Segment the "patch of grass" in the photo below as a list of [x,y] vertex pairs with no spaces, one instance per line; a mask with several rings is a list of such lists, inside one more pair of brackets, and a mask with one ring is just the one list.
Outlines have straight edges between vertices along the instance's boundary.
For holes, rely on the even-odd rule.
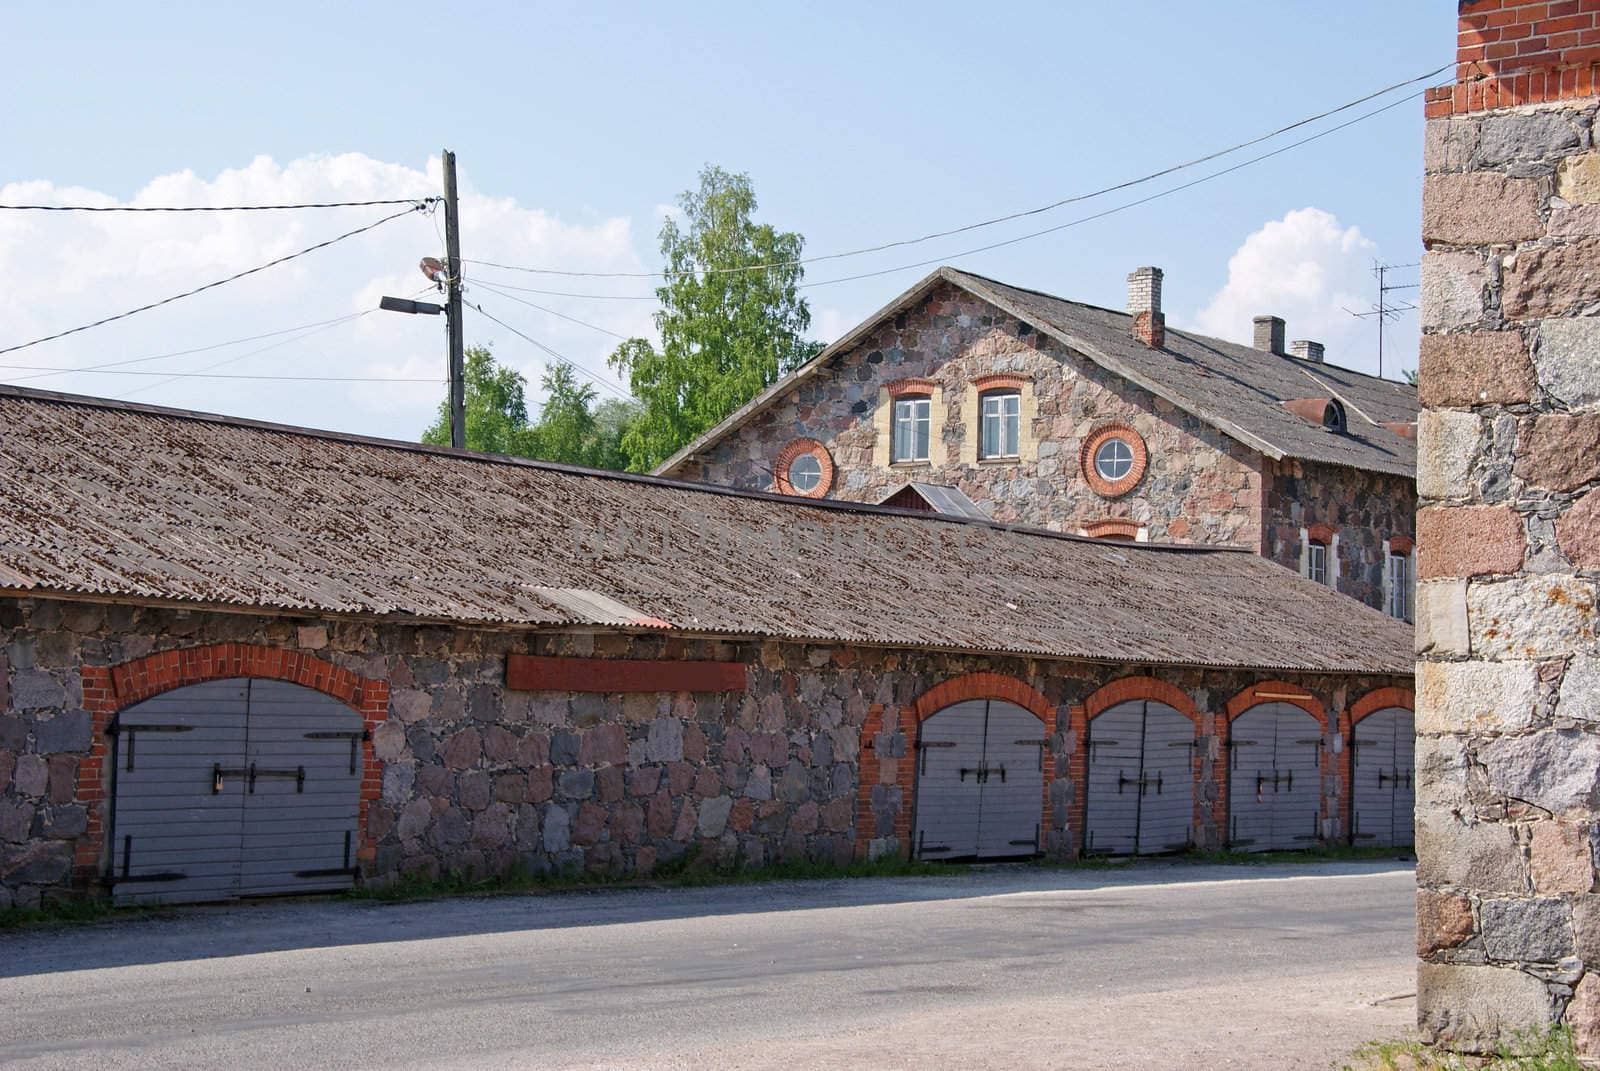
[[1343,1066],[1343,1071],[1583,1071],[1584,1065],[1578,1057],[1570,1029],[1555,1025],[1545,1032],[1519,1032],[1502,1044],[1493,1056],[1460,1055],[1433,1049],[1416,1041],[1373,1042],[1360,1049]]
[[141,909],[121,909],[113,907],[109,900],[96,897],[87,897],[50,901],[37,908],[10,907],[0,910],[0,931],[47,925],[70,925],[97,922],[118,914]]
[[395,902],[467,895],[499,895],[553,891],[568,891],[623,886],[648,887],[699,887],[787,880],[819,880],[930,875],[954,872],[948,864],[888,857],[875,860],[857,860],[846,864],[797,860],[750,867],[741,858],[719,863],[703,860],[696,844],[682,855],[658,864],[653,875],[643,878],[620,878],[577,872],[539,874],[521,867],[502,875],[483,877],[455,872],[435,877],[409,876],[379,885],[358,887],[343,895],[353,899]]

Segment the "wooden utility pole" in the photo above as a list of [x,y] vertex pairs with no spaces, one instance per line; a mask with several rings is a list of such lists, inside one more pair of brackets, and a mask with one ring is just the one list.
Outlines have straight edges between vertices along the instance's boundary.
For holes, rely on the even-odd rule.
[[455,154],[448,150],[442,150],[444,201],[444,221],[447,263],[447,321],[449,380],[449,408],[452,447],[465,448],[464,405],[464,328],[462,316],[461,268]]

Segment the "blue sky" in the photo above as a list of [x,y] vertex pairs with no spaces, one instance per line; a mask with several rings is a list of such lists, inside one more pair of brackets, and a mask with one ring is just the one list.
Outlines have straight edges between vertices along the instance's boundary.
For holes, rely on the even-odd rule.
[[[1125,2],[972,4],[279,4],[29,5],[11,10],[0,200],[195,202],[426,194],[436,182],[439,147],[457,151],[464,184],[464,255],[502,262],[593,271],[647,271],[658,266],[655,235],[662,211],[708,161],[752,175],[765,220],[805,235],[808,254],[826,254],[966,223],[1094,189],[1226,146],[1451,61],[1455,6],[1449,2]],[[1376,364],[1373,328],[1338,307],[1372,300],[1367,264],[1418,260],[1422,104],[1417,101],[1222,179],[1080,226],[970,258],[952,254],[1119,204],[1170,182],[963,236],[811,267],[809,283],[936,258],[1016,284],[1120,307],[1128,270],[1147,262],[1165,268],[1168,323],[1246,338],[1252,313],[1285,314],[1291,336],[1326,340],[1330,360],[1368,370]],[[0,347],[184,290],[378,218],[370,209],[248,219],[132,217],[0,219],[0,280],[12,297]],[[417,215],[235,285],[63,341],[0,357],[0,363],[72,368],[202,346],[366,311],[379,293],[421,289],[415,259],[439,248],[436,222]],[[33,385],[402,437],[415,437],[438,395],[435,384],[317,384],[77,374],[32,379]],[[443,373],[438,322],[384,314],[132,367],[145,371],[220,369],[221,374],[362,375],[426,380]],[[926,267],[807,290],[819,338],[834,337],[926,273]],[[614,338],[478,289],[484,308],[600,373]],[[621,335],[649,330],[649,301],[523,296]],[[577,293],[645,296],[648,279],[554,279],[481,269],[481,279]],[[466,333],[536,379],[542,355],[498,325],[470,316]],[[1389,374],[1415,363],[1415,316],[1391,327]],[[0,367],[0,381],[41,373]]]

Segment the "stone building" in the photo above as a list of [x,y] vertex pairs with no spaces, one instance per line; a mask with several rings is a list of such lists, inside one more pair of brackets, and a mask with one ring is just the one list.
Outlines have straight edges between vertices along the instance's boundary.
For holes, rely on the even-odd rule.
[[1410,794],[1397,775],[1410,735],[1410,628],[1237,548],[1104,542],[966,517],[708,487],[11,388],[0,391],[0,759],[0,906],[96,888],[123,900],[196,900],[345,886],[407,873],[530,869],[644,875],[667,862],[900,854],[945,859],[1170,851],[1229,842],[1246,849],[1410,839]]
[[1600,99],[1600,6],[1593,2],[1460,2],[1458,81],[1428,94],[1424,191],[1423,337],[1420,368],[1418,645],[1421,654],[1417,752],[1419,1023],[1426,1039],[1479,1052],[1563,1019],[1574,1027],[1583,1053],[1600,1057],[1600,896],[1593,891],[1600,826],[1600,649],[1596,623],[1600,545],[1600,276],[1600,153],[1594,149]]
[[1096,308],[944,267],[928,276],[806,364],[658,467],[656,474],[742,488],[938,509],[929,494],[979,508],[994,520],[1104,538],[1239,545],[1406,620],[1412,616],[1415,389],[1328,364],[1318,342],[1286,343],[1283,320],[1258,316],[1253,348],[1177,330],[1164,323],[1161,269],[1145,267],[1130,274],[1127,312]]

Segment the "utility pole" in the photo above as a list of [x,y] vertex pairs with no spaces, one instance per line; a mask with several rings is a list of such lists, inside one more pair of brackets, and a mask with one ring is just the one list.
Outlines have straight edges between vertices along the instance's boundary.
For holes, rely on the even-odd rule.
[[464,405],[464,329],[462,313],[461,267],[455,154],[447,149],[442,151],[444,202],[444,222],[446,249],[447,322],[451,443],[454,448],[465,448]]
[[1401,269],[1418,267],[1418,264],[1390,265],[1375,261],[1372,270],[1378,281],[1378,301],[1368,312],[1358,312],[1345,308],[1346,312],[1358,318],[1376,318],[1378,330],[1378,376],[1382,379],[1383,373],[1386,322],[1397,319],[1406,312],[1415,311],[1418,306],[1409,301],[1402,301],[1396,304],[1387,303],[1387,294],[1396,291],[1418,289],[1419,284],[1391,284],[1386,281],[1387,273]]

